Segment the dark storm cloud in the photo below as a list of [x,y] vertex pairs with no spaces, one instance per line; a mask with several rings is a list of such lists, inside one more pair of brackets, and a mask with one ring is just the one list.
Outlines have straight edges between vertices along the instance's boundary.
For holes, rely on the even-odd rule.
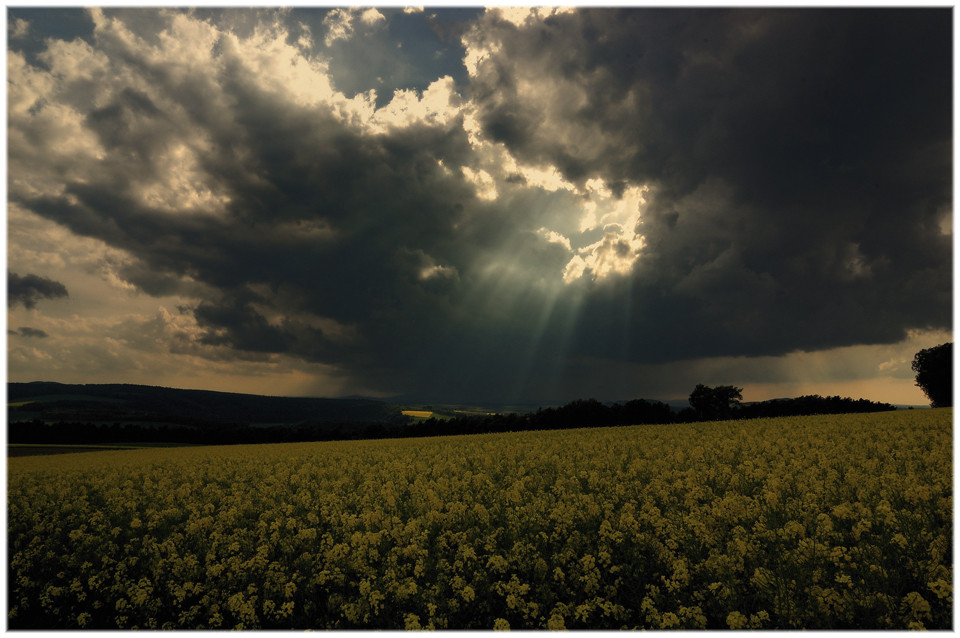
[[8,281],[7,285],[8,297],[8,306],[13,307],[18,303],[29,309],[34,308],[41,299],[55,299],[68,296],[67,289],[62,283],[33,274],[29,274],[22,276],[13,272],[8,272]]
[[[294,339],[293,324],[271,325],[254,307],[267,305],[282,313],[304,312],[348,323],[367,321],[378,316],[409,313],[408,320],[434,322],[430,304],[437,295],[416,279],[421,266],[405,257],[411,249],[425,249],[442,265],[464,258],[452,246],[447,228],[472,195],[466,185],[445,177],[437,166],[436,158],[457,153],[461,144],[446,131],[416,130],[377,140],[366,140],[312,114],[285,111],[278,104],[262,104],[239,88],[243,126],[260,132],[246,148],[258,182],[252,185],[245,172],[210,170],[234,200],[227,219],[175,216],[147,209],[129,194],[76,183],[66,189],[74,204],[61,197],[31,200],[31,208],[72,228],[75,232],[98,237],[137,256],[138,261],[119,272],[151,295],[175,293],[181,277],[189,277],[215,289],[213,296],[195,309],[197,321],[208,330],[205,341],[251,351],[292,352],[312,359],[330,355],[320,344],[323,330],[307,331],[311,339]],[[393,347],[404,349],[404,340],[379,345],[386,356]],[[213,156],[206,161],[212,168],[226,165]],[[410,326],[394,324],[390,330],[402,333]],[[232,145],[217,152],[233,153]]]
[[[472,257],[470,245],[452,231],[476,202],[471,186],[438,164],[460,165],[469,149],[462,126],[409,126],[389,134],[362,135],[322,110],[298,106],[260,86],[242,67],[229,42],[223,42],[215,89],[202,78],[173,74],[121,39],[101,32],[98,45],[113,56],[123,57],[151,81],[151,97],[130,87],[120,88],[103,106],[86,114],[85,124],[111,152],[96,183],[67,182],[63,194],[34,197],[12,194],[12,199],[84,236],[96,237],[131,254],[132,261],[117,270],[119,275],[149,294],[195,293],[202,285],[205,299],[191,309],[203,332],[201,342],[252,352],[288,353],[310,360],[346,365],[380,366],[391,370],[425,354],[424,347],[448,317],[459,289],[456,275]],[[147,207],[137,193],[138,179],[155,171],[159,156],[193,126],[210,141],[199,157],[207,185],[231,199],[224,212],[177,213]],[[211,112],[209,102],[219,96],[232,107],[226,112]],[[434,278],[423,275],[426,257],[442,273]],[[496,221],[479,224],[477,233]]]
[[[585,356],[644,362],[730,354],[766,354],[899,339],[907,328],[950,324],[950,237],[940,235],[938,218],[950,204],[950,12],[698,11],[601,10],[553,17],[524,31],[485,16],[467,40],[499,39],[465,90],[487,134],[533,164],[554,165],[572,182],[601,176],[616,193],[631,185],[650,185],[640,228],[647,244],[631,275],[560,283],[571,250],[538,234],[574,196],[524,187],[514,175],[495,202],[482,201],[460,171],[474,152],[461,119],[363,130],[322,103],[305,105],[250,71],[235,39],[221,33],[200,65],[170,60],[103,23],[91,41],[116,67],[106,74],[75,81],[69,90],[98,96],[75,104],[84,131],[105,151],[82,179],[64,170],[45,193],[11,184],[11,201],[80,235],[98,239],[130,256],[113,273],[151,296],[182,295],[200,330],[195,345],[233,349],[241,356],[283,354],[336,367],[371,388],[453,400],[549,397],[556,380]],[[197,161],[183,181],[211,195],[189,211],[154,203],[143,194],[169,169],[170,155],[181,146]],[[202,15],[215,24],[244,23],[243,32],[257,32],[251,22],[300,24],[296,11],[244,13],[210,11]],[[112,13],[158,48],[170,12]],[[571,87],[571,99],[527,93],[522,78]],[[400,65],[390,77],[395,86],[421,86]],[[42,292],[15,298],[11,279],[11,303],[35,304]],[[310,26],[314,40],[322,40],[320,12]],[[579,220],[572,217],[552,230],[576,229]]]
[[[940,233],[940,223],[952,205],[951,11],[947,10],[590,10],[551,18],[524,32],[491,19],[471,37],[500,40],[500,49],[481,62],[469,93],[478,102],[484,130],[524,159],[555,164],[572,182],[592,177],[651,186],[641,228],[648,244],[632,279],[597,287],[581,318],[581,347],[592,354],[643,361],[730,354],[775,354],[859,343],[884,343],[901,339],[908,328],[949,327],[951,320],[951,236]],[[543,115],[562,108],[524,92],[517,79],[540,74],[578,86],[584,99],[558,117]],[[624,349],[620,321],[629,321],[630,346]],[[590,131],[594,145],[584,144],[577,131]]]
[[29,327],[21,327],[17,330],[7,330],[8,334],[12,336],[17,336],[31,338],[46,338],[49,336],[45,331]]

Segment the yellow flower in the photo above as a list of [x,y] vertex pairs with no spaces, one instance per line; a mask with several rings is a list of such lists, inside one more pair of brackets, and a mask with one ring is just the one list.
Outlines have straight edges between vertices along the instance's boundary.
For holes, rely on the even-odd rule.
[[413,613],[405,614],[404,621],[404,628],[407,630],[421,630],[422,628],[419,621],[419,616]]
[[727,624],[730,629],[745,629],[748,625],[748,618],[738,611],[734,611],[729,613],[726,620]]
[[907,594],[903,599],[903,605],[905,609],[912,613],[914,618],[918,618],[922,616],[929,618],[931,617],[931,606],[919,593],[914,591]]
[[547,629],[555,631],[562,630],[566,630],[564,619],[562,615],[553,614],[550,618],[547,623]]
[[940,599],[947,598],[948,600],[952,598],[952,587],[951,583],[941,578],[935,581],[929,582],[928,585],[929,589]]
[[664,629],[668,629],[673,628],[679,626],[680,621],[678,617],[675,613],[671,612],[667,612],[662,614],[660,622],[660,627]]

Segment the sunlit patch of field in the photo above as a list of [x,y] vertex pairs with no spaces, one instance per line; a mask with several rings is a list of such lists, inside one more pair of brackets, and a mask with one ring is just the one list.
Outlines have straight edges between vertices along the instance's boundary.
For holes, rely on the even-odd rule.
[[450,406],[441,406],[430,410],[423,409],[419,410],[414,409],[402,410],[402,414],[413,418],[420,421],[432,418],[445,421],[459,417],[468,416],[491,416],[497,413],[478,408],[462,408]]
[[952,627],[952,409],[675,425],[584,429],[431,438],[96,452],[8,460],[8,621],[11,629],[123,628],[611,629],[630,628],[895,629]]
[[419,419],[429,419],[433,415],[433,411],[423,410],[403,410],[402,413],[403,415],[413,417]]

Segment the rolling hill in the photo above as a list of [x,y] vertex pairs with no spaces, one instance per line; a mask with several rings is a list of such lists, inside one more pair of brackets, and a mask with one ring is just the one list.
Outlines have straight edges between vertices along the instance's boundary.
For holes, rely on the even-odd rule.
[[334,399],[328,398],[278,397],[198,390],[190,390],[131,384],[65,384],[50,382],[8,383],[8,419],[10,423],[38,420],[46,422],[75,422],[185,425],[220,424],[277,425],[311,423],[400,423],[406,420],[401,413],[401,406],[365,398]]

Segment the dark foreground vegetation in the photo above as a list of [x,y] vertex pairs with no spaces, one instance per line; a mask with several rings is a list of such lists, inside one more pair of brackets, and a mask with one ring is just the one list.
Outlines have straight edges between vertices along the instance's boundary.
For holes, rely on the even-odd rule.
[[61,420],[53,423],[39,419],[18,422],[11,420],[8,426],[8,443],[78,444],[164,442],[203,444],[232,444],[416,437],[532,430],[544,430],[648,424],[666,424],[702,421],[802,415],[876,412],[896,409],[892,405],[851,398],[808,396],[743,405],[738,402],[739,390],[729,385],[710,389],[699,385],[691,396],[691,407],[675,412],[665,403],[640,399],[608,405],[593,399],[580,399],[560,407],[542,409],[526,414],[465,415],[450,419],[431,418],[413,423],[413,419],[363,422],[310,421],[273,425],[191,419],[170,423],[174,416],[166,416],[167,422],[103,423]]

